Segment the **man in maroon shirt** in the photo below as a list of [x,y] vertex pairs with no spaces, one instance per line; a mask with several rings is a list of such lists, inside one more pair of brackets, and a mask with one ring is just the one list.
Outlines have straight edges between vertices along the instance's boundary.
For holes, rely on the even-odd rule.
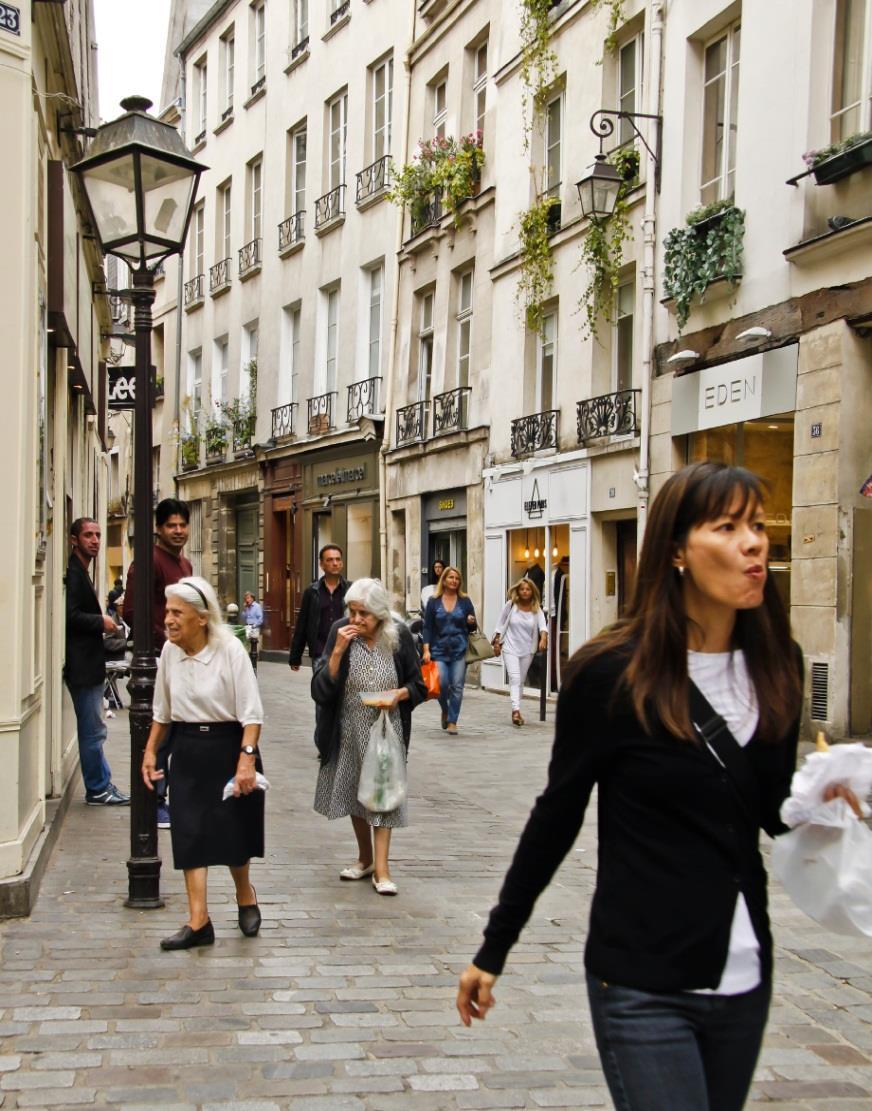
[[[190,511],[186,502],[171,497],[161,500],[155,510],[155,530],[156,540],[153,551],[153,641],[155,654],[159,656],[166,639],[164,626],[166,605],[165,588],[194,573],[190,561],[181,554],[188,539]],[[168,749],[166,745],[159,752],[158,766],[166,773],[156,784],[158,795],[158,827],[169,828],[170,820],[166,797]],[[123,620],[132,628],[135,620],[134,603],[134,576],[135,564],[131,563],[128,570],[123,609]]]

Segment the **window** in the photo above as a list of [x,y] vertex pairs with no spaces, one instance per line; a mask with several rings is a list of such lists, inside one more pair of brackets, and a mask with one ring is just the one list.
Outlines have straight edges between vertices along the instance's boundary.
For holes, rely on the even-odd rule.
[[557,361],[557,311],[551,311],[542,317],[542,330],[537,337],[537,356],[535,401],[537,413],[555,409]]
[[188,501],[190,515],[187,550],[187,554],[192,566],[194,575],[201,575],[202,571],[203,541],[202,514],[202,499]]
[[616,311],[613,340],[614,388],[616,392],[633,389],[633,348],[634,330],[635,284],[632,280],[619,285],[616,295],[615,306]]
[[217,237],[218,255],[218,261],[230,258],[231,254],[231,182],[227,181],[218,188],[218,233]]
[[872,4],[867,0],[838,0],[836,16],[831,126],[831,142],[839,142],[872,127]]
[[222,92],[222,119],[229,117],[233,111],[234,83],[235,51],[235,38],[234,31],[232,27],[223,37],[221,41],[222,61],[222,68],[221,68],[223,85]]
[[429,401],[431,392],[433,353],[433,314],[434,294],[430,292],[419,297],[419,341],[418,364],[418,401]]
[[457,307],[456,311],[457,329],[457,354],[456,383],[457,387],[465,387],[469,385],[469,375],[473,305],[473,271],[469,270],[459,276],[456,283],[457,293]]
[[189,431],[195,433],[199,432],[202,409],[202,352],[200,348],[189,353],[188,360],[188,395],[190,400],[189,419],[190,417]]
[[703,128],[701,187],[701,203],[705,205],[721,199],[732,197],[734,192],[741,25],[735,24],[724,34],[706,47],[704,65]]
[[326,344],[325,367],[325,393],[336,391],[337,379],[338,339],[339,321],[339,299],[340,293],[337,287],[326,292]]
[[305,125],[292,132],[290,142],[290,196],[291,214],[294,215],[305,210],[306,170],[307,146],[307,133]]
[[487,59],[488,43],[486,41],[475,48],[474,53],[473,84],[473,101],[474,109],[473,130],[483,133],[484,127],[486,105]]
[[261,86],[265,79],[265,0],[257,0],[251,7],[252,17],[251,21],[252,31],[251,39],[253,44],[252,65],[252,93],[256,92]]
[[204,273],[205,227],[205,213],[204,206],[202,202],[195,207],[193,215],[193,249],[192,256],[193,270],[190,277],[195,278]]
[[393,64],[392,59],[388,59],[374,68],[372,77],[373,113],[373,142],[372,161],[374,162],[390,153],[391,141]]
[[440,138],[444,138],[446,134],[447,118],[447,80],[442,80],[433,87],[433,122],[434,134]]
[[249,203],[250,219],[249,224],[250,240],[261,239],[262,231],[262,191],[263,169],[262,158],[257,158],[248,166],[249,182]]
[[213,407],[228,402],[229,347],[228,338],[224,336],[214,341],[212,372],[212,397]]
[[208,86],[206,57],[194,65],[194,94],[196,106],[197,120],[195,142],[198,142],[205,137],[207,125],[207,96]]
[[295,402],[298,396],[298,381],[301,364],[300,357],[301,333],[301,304],[284,308],[286,335],[286,373],[282,402]]
[[308,17],[308,0],[294,0],[293,7],[293,46],[298,46],[307,40],[309,36]]
[[258,357],[259,335],[258,322],[255,321],[243,327],[241,351],[242,355],[240,369],[238,397],[242,400],[248,400],[251,388],[251,381],[252,363],[256,365]]
[[381,368],[381,346],[382,310],[384,275],[384,267],[381,265],[369,270],[369,316],[368,339],[368,361],[367,366],[369,378],[380,376]]
[[[618,62],[619,96],[619,107],[622,112],[636,113],[642,110],[643,37],[639,35],[620,47]],[[619,141],[622,145],[634,142],[635,134],[631,121],[625,119],[620,119]]]
[[548,103],[546,110],[545,147],[545,167],[546,171],[545,190],[546,195],[559,197],[562,178],[562,148],[563,102],[562,94]]
[[329,169],[328,192],[345,183],[346,163],[347,115],[347,94],[341,94],[329,103],[328,108],[329,142]]

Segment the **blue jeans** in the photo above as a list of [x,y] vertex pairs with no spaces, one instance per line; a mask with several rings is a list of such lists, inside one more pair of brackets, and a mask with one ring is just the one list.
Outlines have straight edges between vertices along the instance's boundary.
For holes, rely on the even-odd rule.
[[616,1111],[741,1111],[752,1080],[767,1019],[772,985],[765,982],[752,991],[733,996],[700,995],[691,992],[653,993],[608,983],[588,973],[587,986],[595,1036],[603,1069]]
[[462,702],[466,669],[465,657],[461,657],[452,661],[436,660],[439,672],[440,688],[439,703],[449,723],[456,723],[459,717]]
[[104,684],[92,687],[76,687],[68,686],[76,714],[78,742],[81,769],[87,795],[97,795],[110,786],[111,772],[103,753],[103,748],[107,733],[103,711],[103,700]]

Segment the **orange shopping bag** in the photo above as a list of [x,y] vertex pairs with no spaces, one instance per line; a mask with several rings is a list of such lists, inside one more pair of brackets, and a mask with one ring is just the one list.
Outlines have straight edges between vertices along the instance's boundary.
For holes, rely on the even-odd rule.
[[427,700],[437,699],[440,694],[440,684],[438,667],[435,661],[431,660],[421,664],[421,670],[422,675],[427,691]]

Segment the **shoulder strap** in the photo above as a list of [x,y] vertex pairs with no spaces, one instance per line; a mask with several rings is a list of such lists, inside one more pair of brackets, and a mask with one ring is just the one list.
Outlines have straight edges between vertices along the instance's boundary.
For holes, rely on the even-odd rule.
[[745,811],[756,827],[759,823],[761,801],[759,787],[744,749],[735,738],[723,718],[713,708],[693,680],[689,679],[689,702],[692,723],[705,746],[727,773]]

